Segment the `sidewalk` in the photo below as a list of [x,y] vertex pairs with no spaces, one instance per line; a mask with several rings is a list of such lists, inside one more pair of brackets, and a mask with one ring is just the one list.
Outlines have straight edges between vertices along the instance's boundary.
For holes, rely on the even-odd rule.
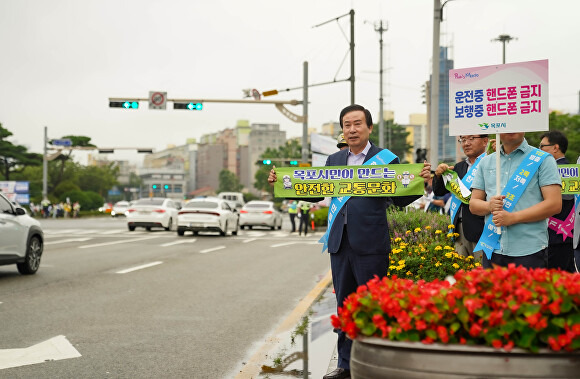
[[[332,285],[330,270],[328,273],[283,322],[248,361],[235,377],[239,379],[280,378],[304,378],[304,335],[296,335],[296,329],[301,323],[303,317],[308,315],[310,308],[312,312],[309,317],[308,338],[307,346],[308,352],[308,378],[321,379],[323,375],[335,369],[337,364],[336,343],[336,335],[333,331],[329,316],[336,313],[336,300]],[[294,335],[294,343],[291,342]]]

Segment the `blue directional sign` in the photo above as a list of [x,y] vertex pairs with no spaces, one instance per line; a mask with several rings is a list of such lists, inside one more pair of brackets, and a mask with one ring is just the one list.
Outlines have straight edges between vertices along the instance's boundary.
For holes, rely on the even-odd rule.
[[51,144],[55,146],[61,146],[68,147],[72,146],[72,141],[69,139],[56,139],[51,141]]

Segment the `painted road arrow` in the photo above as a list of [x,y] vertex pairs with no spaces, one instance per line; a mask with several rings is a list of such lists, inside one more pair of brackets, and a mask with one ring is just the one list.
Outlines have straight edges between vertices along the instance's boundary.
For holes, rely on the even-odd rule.
[[60,360],[81,357],[81,355],[63,335],[52,338],[48,340],[26,348],[14,349],[0,349],[0,370],[3,369],[41,363],[48,361]]

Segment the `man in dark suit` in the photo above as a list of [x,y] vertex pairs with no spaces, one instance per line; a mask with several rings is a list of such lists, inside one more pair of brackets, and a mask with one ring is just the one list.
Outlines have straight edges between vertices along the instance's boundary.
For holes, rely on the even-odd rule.
[[[573,239],[562,234],[558,234],[555,230],[548,228],[548,268],[559,268],[565,271],[575,272],[574,259]],[[564,156],[568,146],[568,141],[564,134],[559,131],[550,131],[542,134],[539,148],[543,151],[549,153],[555,158],[557,165],[570,164],[569,160]],[[574,207],[574,195],[562,195],[562,208],[561,212],[551,217],[557,221],[565,221]]]
[[[392,203],[399,206],[405,206],[416,200],[420,196],[411,196],[391,197],[392,202],[386,197],[360,197],[352,196],[335,216],[328,238],[328,249],[330,256],[333,281],[338,307],[342,307],[345,298],[376,275],[380,277],[386,277],[390,250],[390,240],[386,214],[386,207]],[[340,114],[340,124],[349,148],[336,152],[328,157],[326,166],[361,165],[383,150],[369,142],[369,136],[373,129],[372,117],[369,111],[362,106],[354,104],[343,109]],[[338,352],[338,368],[326,375],[323,379],[341,379],[350,377],[350,353],[352,342],[343,331],[339,329],[337,346]],[[275,169],[271,169],[268,181],[272,184],[277,180]],[[395,156],[389,163],[394,164],[399,163],[399,159]],[[323,199],[315,198],[308,201],[318,201]]]
[[[576,204],[577,206],[575,210],[575,214],[574,229],[573,236],[574,258],[574,267],[576,272],[580,272],[580,248],[579,244],[580,240],[580,207]],[[580,158],[579,156],[576,163],[580,165]]]
[[[441,162],[437,167],[433,179],[433,190],[435,195],[442,196],[450,192],[446,189],[442,174],[448,169],[455,171],[462,180],[466,174],[480,155],[484,153],[488,142],[488,134],[482,134],[480,135],[467,135],[459,136],[458,140],[467,158],[463,161],[457,162],[453,167]],[[452,221],[459,236],[455,244],[455,248],[458,254],[465,256],[474,255],[473,251],[480,238],[484,225],[484,217],[472,214],[469,209],[469,204],[461,204]],[[482,251],[476,253],[476,258],[482,261]]]

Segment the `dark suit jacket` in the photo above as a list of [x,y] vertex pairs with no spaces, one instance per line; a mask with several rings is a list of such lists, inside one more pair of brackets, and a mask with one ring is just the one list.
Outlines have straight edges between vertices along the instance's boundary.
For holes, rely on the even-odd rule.
[[[340,247],[343,231],[347,231],[350,244],[357,253],[362,255],[381,254],[387,255],[390,251],[390,239],[386,213],[386,208],[393,203],[399,206],[406,206],[421,196],[377,197],[366,197],[352,196],[336,215],[329,235],[328,248],[329,253],[336,253]],[[325,166],[347,166],[348,148],[329,155]],[[365,158],[365,162],[382,150],[372,143],[368,153]],[[400,159],[396,158],[389,163],[398,163]],[[345,214],[347,218],[347,225],[344,229]]]
[[[560,220],[565,220],[570,213],[574,206],[574,195],[562,195],[562,207],[561,212],[553,216],[551,216]],[[549,228],[548,229],[549,245],[562,244],[571,244],[572,240],[568,237],[565,241],[563,238],[564,234],[557,234],[557,232]],[[564,157],[557,160],[557,165],[570,164],[569,160]]]
[[[457,212],[453,223],[456,228],[459,221],[459,214],[462,213],[462,221],[465,238],[469,241],[474,242],[478,242],[483,230],[484,224],[484,217],[472,214],[469,208],[469,204],[460,204],[460,211]],[[434,176],[433,181],[433,191],[436,196],[443,196],[449,192],[445,187],[443,177],[441,176]],[[453,169],[458,175],[461,180],[467,173],[469,167],[466,161],[456,162]]]

